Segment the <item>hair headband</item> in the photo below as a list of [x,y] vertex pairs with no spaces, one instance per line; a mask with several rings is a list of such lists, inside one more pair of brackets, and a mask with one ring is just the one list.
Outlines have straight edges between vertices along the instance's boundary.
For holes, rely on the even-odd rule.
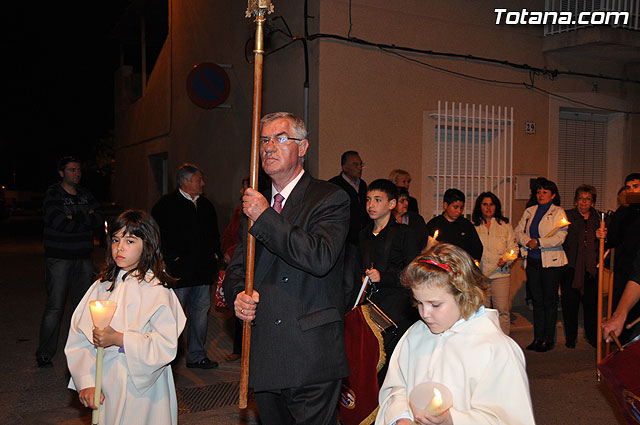
[[429,259],[419,259],[421,260],[417,260],[422,263],[426,263],[432,265],[449,272],[455,274],[452,269],[449,265],[437,262],[435,260]]

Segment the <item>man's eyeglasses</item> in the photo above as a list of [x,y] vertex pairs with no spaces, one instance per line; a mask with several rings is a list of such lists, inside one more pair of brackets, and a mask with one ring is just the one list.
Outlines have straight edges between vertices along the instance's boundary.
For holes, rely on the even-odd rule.
[[276,145],[283,145],[287,143],[289,140],[299,142],[303,139],[292,138],[286,135],[276,135],[278,136],[268,137],[261,137],[260,140],[260,144],[266,146],[271,140]]

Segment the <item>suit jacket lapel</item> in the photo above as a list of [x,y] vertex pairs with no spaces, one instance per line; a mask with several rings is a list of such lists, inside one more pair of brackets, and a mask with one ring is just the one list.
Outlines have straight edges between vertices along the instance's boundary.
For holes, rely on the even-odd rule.
[[[293,223],[302,209],[300,207],[303,203],[306,191],[312,179],[306,171],[287,199],[283,208],[280,214],[288,221]],[[267,249],[260,243],[256,243],[256,252],[260,252],[259,258],[255,267],[254,284],[258,287],[275,261],[277,257]],[[271,195],[271,187],[267,190],[263,194],[270,203]]]
[[301,210],[300,206],[303,204],[306,191],[311,181],[310,174],[306,171],[296,185],[286,201],[281,214],[287,221],[294,222]]

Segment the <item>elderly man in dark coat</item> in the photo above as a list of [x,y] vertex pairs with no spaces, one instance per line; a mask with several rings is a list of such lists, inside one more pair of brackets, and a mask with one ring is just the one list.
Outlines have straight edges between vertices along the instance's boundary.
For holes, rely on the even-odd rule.
[[208,320],[207,316],[210,305],[210,285],[216,281],[218,260],[221,256],[220,237],[218,228],[216,211],[212,203],[203,194],[204,180],[202,171],[193,164],[184,164],[179,169],[177,175],[178,189],[174,192],[163,196],[152,209],[152,215],[158,223],[161,231],[163,256],[167,264],[167,271],[173,276],[179,278],[175,286],[175,292],[187,314],[187,352],[186,365],[190,368],[212,369],[218,367],[218,363],[208,358],[205,348]]

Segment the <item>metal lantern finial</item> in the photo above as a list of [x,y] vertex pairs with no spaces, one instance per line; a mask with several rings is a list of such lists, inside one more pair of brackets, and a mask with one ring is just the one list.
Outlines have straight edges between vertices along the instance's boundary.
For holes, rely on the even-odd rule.
[[248,7],[245,14],[245,17],[250,18],[253,16],[257,18],[258,17],[263,17],[267,14],[274,13],[274,6],[270,0],[248,0]]

